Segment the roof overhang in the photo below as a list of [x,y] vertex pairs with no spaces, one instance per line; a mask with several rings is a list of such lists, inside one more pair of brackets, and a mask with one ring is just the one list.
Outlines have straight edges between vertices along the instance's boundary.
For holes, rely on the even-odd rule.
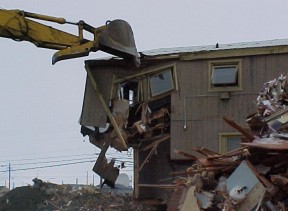
[[[281,39],[277,40],[273,40],[253,42],[246,42],[230,44],[223,44],[200,46],[185,47],[173,48],[164,48],[145,51],[139,53],[141,57],[141,66],[148,64],[165,60],[179,60],[184,61],[210,59],[224,58],[239,57],[249,56],[264,55],[268,55],[288,53],[288,39]],[[106,65],[114,66],[112,65],[129,66],[133,65],[121,58],[115,57],[109,57],[93,60],[87,60],[85,64],[98,66],[101,65],[107,66]]]

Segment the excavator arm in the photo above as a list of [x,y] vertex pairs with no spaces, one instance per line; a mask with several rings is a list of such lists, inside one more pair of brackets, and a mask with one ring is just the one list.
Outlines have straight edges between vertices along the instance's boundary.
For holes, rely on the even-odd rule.
[[[95,28],[91,26],[83,21],[80,21],[76,23],[68,22],[64,18],[60,18],[38,14],[17,10],[6,10],[0,9],[0,37],[10,38],[16,41],[27,41],[32,43],[38,47],[59,50],[53,55],[52,64],[54,64],[58,61],[66,59],[70,59],[79,57],[88,56],[90,52],[95,52],[99,50],[106,52],[110,54],[124,58],[133,60],[137,66],[141,63],[140,62],[132,30],[129,24],[123,20],[119,20],[107,21],[105,25]],[[35,21],[35,19],[62,24],[70,24],[78,26],[78,35],[74,35],[43,24]],[[94,40],[89,40],[84,38],[83,33],[85,31],[93,34]]]
[[[68,22],[64,18],[60,18],[43,15],[16,10],[0,10],[0,37],[10,38],[16,41],[27,41],[32,43],[39,47],[57,50],[52,59],[52,64],[54,64],[58,61],[66,59],[70,59],[78,57],[86,56],[91,52],[95,52],[100,50],[116,56],[134,61],[137,67],[141,64],[136,47],[132,30],[129,24],[123,20],[119,20],[107,21],[105,25],[95,28],[82,21],[76,23]],[[107,163],[107,160],[105,156],[106,151],[111,143],[108,140],[101,150],[101,152],[93,169],[97,173],[111,183],[114,183],[119,173],[119,169],[114,166],[114,162]],[[37,20],[46,21],[61,24],[72,24],[78,26],[78,35],[74,35],[43,24],[36,21]],[[123,148],[127,149],[127,146],[114,119],[108,110],[107,105],[102,101],[103,97],[99,98],[104,107],[107,108],[107,113],[115,129],[118,136],[122,142]],[[86,68],[89,77],[95,90],[99,92],[95,81],[90,70]],[[94,39],[92,40],[85,39],[83,35],[85,31],[92,33]]]

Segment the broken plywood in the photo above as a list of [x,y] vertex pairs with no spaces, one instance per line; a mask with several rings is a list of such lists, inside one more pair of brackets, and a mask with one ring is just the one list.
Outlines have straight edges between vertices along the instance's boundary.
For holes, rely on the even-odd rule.
[[199,204],[198,206],[197,198],[195,196],[195,191],[196,187],[195,186],[191,186],[188,190],[187,193],[184,197],[184,201],[179,206],[179,210],[182,211],[200,211]]

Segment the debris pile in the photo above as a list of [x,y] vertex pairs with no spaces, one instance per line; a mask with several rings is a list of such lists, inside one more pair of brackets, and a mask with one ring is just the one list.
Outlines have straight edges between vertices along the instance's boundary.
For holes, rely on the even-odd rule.
[[86,211],[134,211],[141,210],[145,211],[152,210],[156,208],[147,206],[134,204],[131,195],[120,191],[102,191],[91,185],[59,185],[51,183],[46,183],[39,179],[34,179],[34,185],[21,187],[16,188],[10,191],[0,198],[0,211],[47,211],[77,211],[81,210]]
[[256,147],[272,149],[277,149],[281,150],[288,149],[287,141],[288,137],[288,106],[288,79],[285,75],[281,75],[278,79],[275,79],[264,84],[263,88],[259,95],[257,99],[257,111],[253,114],[249,115],[246,120],[251,130],[256,138],[253,142],[245,145],[251,145]]
[[176,187],[168,204],[168,211],[208,210],[239,211],[259,210],[268,211],[281,211],[288,210],[288,106],[288,77],[281,75],[280,77],[269,82],[265,83],[257,99],[257,105],[256,112],[248,116],[246,120],[249,127],[248,130],[229,118],[223,117],[224,121],[237,130],[243,135],[242,147],[224,154],[220,154],[204,148],[193,148],[191,153],[175,150],[176,153],[194,161],[192,166],[181,172],[172,172],[171,174],[176,178],[174,181]]

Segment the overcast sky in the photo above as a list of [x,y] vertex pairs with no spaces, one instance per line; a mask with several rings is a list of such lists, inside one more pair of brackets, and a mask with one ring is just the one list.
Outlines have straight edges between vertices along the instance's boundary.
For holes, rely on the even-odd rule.
[[[77,177],[80,183],[86,183],[88,174],[89,183],[92,183],[92,168],[94,163],[84,163],[66,166],[49,168],[39,168],[32,170],[18,170],[49,165],[60,164],[52,161],[62,160],[63,165],[68,163],[79,162],[96,159],[94,146],[80,134],[80,128],[78,121],[82,106],[86,74],[84,67],[84,60],[105,56],[100,52],[92,53],[87,57],[70,60],[62,61],[53,66],[50,62],[55,51],[47,49],[40,49],[27,42],[17,42],[4,38],[0,38],[1,75],[0,80],[0,144],[0,186],[8,182],[7,164],[11,162],[12,176],[12,182],[17,186],[28,183],[37,175],[44,180],[54,182],[74,183]],[[216,0],[155,0],[129,0],[115,1],[107,0],[103,1],[91,0],[78,1],[72,0],[1,0],[0,9],[18,9],[58,17],[62,17],[69,21],[75,22],[82,20],[95,27],[101,26],[108,20],[123,19],[130,23],[132,27],[138,51],[142,51],[161,48],[183,47],[230,43],[288,38],[288,17],[287,13],[288,1],[284,0],[271,1],[265,0]],[[60,25],[58,28],[77,35],[77,27]],[[110,156],[116,156],[122,157],[128,153],[119,154],[112,150]],[[131,174],[131,170],[123,173]],[[37,164],[28,164],[33,162]]]

